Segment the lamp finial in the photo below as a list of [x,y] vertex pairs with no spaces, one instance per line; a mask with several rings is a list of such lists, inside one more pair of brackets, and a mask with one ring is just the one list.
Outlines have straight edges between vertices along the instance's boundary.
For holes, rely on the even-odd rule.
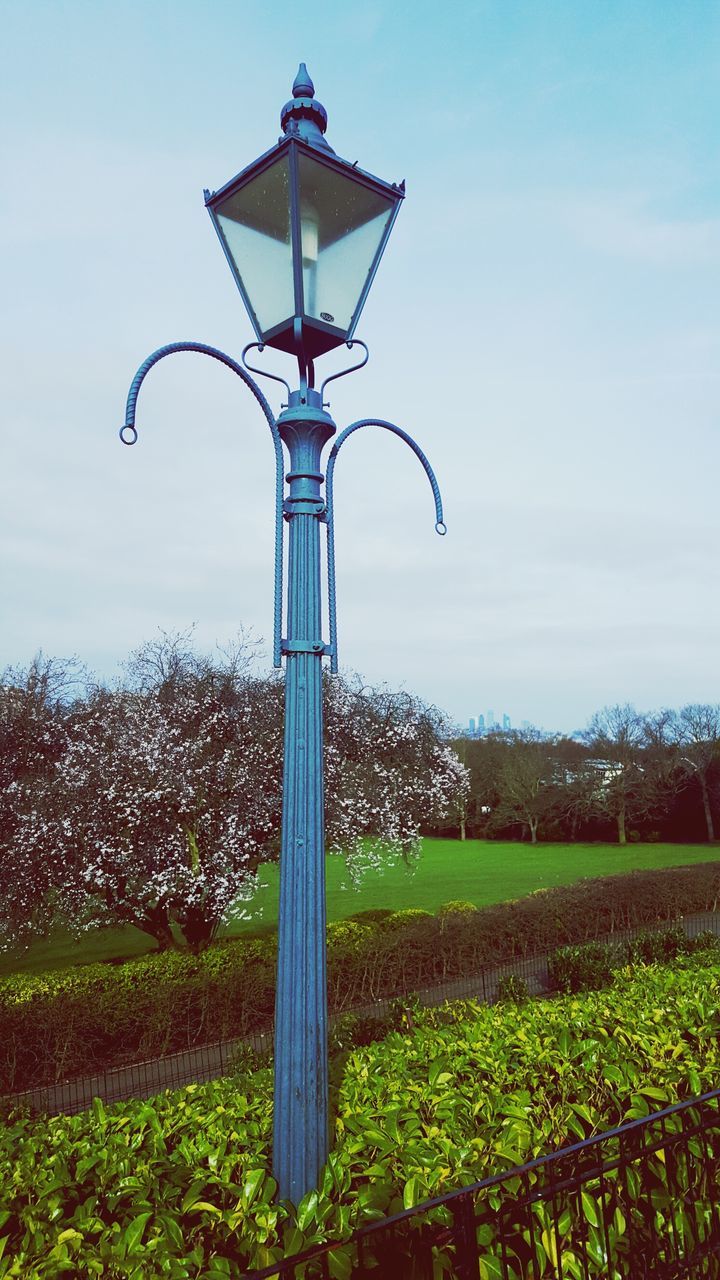
[[305,63],[301,62],[292,87],[293,96],[297,98],[314,98],[314,84],[309,74]]
[[285,136],[295,136],[312,145],[326,151],[333,151],[323,136],[327,127],[327,113],[324,107],[314,96],[314,84],[307,70],[306,64],[301,62],[292,87],[293,98],[285,104],[281,112],[281,127]]

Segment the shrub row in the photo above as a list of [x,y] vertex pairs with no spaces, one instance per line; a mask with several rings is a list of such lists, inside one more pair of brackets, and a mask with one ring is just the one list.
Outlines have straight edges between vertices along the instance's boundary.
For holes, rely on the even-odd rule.
[[[246,1035],[267,1027],[274,1013],[276,939],[240,939],[216,944],[200,955],[172,952],[153,954],[121,964],[95,964],[34,975],[17,975],[0,980],[0,1092],[12,1092],[117,1065]],[[720,862],[585,880],[479,910],[469,903],[449,903],[433,916],[423,911],[369,912],[328,926],[329,1005],[337,1013],[474,973],[493,964],[578,943],[619,930],[672,920],[694,912],[715,909],[720,888]]]
[[91,964],[34,975],[17,975],[0,981],[0,1092],[12,1092],[133,1061],[154,1058],[197,1045],[242,1037],[267,1026],[274,1013],[275,940],[252,940],[212,947],[199,956],[171,951],[142,957],[120,964]]
[[[412,1025],[349,1055],[334,1097],[333,1148],[318,1189],[296,1206],[276,1201],[271,1169],[272,1079],[268,1069],[106,1109],[98,1101],[88,1113],[37,1120],[16,1113],[0,1131],[0,1277],[108,1276],[120,1280],[188,1279],[237,1280],[245,1272],[327,1239],[346,1241],[357,1224],[377,1219],[714,1087],[720,1070],[720,963],[694,955],[677,959],[673,968],[641,968],[604,992],[488,1008],[468,1003],[414,1012]],[[631,1261],[646,1254],[638,1238],[646,1229],[647,1206],[635,1208],[631,1198],[649,1185],[659,1197],[665,1178],[661,1157],[648,1156],[654,1162],[643,1179],[630,1180],[621,1213],[605,1221],[592,1184],[582,1198],[585,1217],[580,1229],[569,1208],[558,1213],[558,1236],[533,1211],[534,1241],[518,1239],[518,1248],[532,1253],[537,1280],[557,1275],[560,1253],[563,1275],[607,1277],[607,1229],[614,1249]],[[483,1280],[501,1275],[497,1238],[502,1196],[514,1193],[512,1185],[482,1203]],[[687,1171],[687,1196],[699,1213],[709,1213],[701,1168]],[[352,1250],[341,1243],[330,1255],[330,1276],[349,1277]],[[658,1201],[657,1221],[685,1211],[683,1195]],[[392,1274],[411,1274],[401,1261]]]
[[561,947],[548,958],[548,974],[551,987],[566,993],[602,988],[613,981],[618,970],[625,966],[668,961],[676,957],[696,953],[720,951],[720,937],[708,930],[689,940],[682,927],[676,926],[665,930],[641,932],[633,941],[618,943],[593,943]]

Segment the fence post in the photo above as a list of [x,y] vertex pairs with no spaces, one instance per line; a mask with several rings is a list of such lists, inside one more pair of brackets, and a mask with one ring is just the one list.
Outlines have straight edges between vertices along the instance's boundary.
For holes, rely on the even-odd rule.
[[473,1193],[460,1195],[452,1206],[453,1224],[453,1241],[455,1248],[455,1274],[459,1280],[477,1280],[479,1272],[478,1265],[479,1261]]

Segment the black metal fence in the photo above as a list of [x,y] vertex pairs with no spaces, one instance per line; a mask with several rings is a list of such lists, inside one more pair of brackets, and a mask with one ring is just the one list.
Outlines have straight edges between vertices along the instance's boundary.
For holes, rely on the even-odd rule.
[[[107,1103],[151,1096],[164,1090],[206,1081],[232,1073],[249,1047],[261,1059],[272,1051],[273,1030],[272,1025],[245,1038],[195,1047],[160,1058],[126,1065],[7,1096],[4,1101],[22,1103],[37,1112],[70,1114],[89,1108],[95,1096]],[[435,1006],[450,1000],[468,998],[491,1004],[497,1000],[500,981],[509,974],[524,979],[532,996],[549,990],[548,953],[517,959],[411,993],[424,1006]],[[651,930],[659,932],[679,924],[690,939],[705,931],[720,936],[720,912],[695,914],[678,921],[657,923]],[[381,1017],[390,1012],[393,1001],[389,999],[343,1011],[339,1018],[349,1013]],[[617,932],[598,941],[631,941],[651,926]]]
[[236,1040],[203,1045],[159,1058],[129,1064],[119,1067],[5,1096],[0,1100],[6,1104],[20,1104],[29,1108],[33,1113],[50,1114],[73,1114],[90,1108],[94,1097],[98,1097],[108,1104],[133,1099],[149,1098],[167,1089],[175,1089],[233,1074],[247,1057],[248,1048],[260,1062],[272,1053],[273,1031],[271,1027],[264,1031]]
[[478,1280],[696,1280],[720,1277],[720,1216],[718,1209],[720,1165],[720,1094],[720,1089],[639,1119],[361,1229],[347,1242],[332,1241],[247,1275],[248,1280],[315,1280],[341,1276],[349,1280],[437,1280],[441,1277]]

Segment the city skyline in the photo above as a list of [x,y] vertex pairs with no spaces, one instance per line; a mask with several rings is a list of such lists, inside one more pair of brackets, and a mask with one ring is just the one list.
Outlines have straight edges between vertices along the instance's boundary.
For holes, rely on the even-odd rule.
[[[467,723],[469,733],[480,735],[498,729],[509,731],[513,727],[511,717],[505,712],[501,712],[497,718],[494,711],[491,709],[484,713],[480,713],[475,717],[470,717]],[[519,728],[529,728],[529,722],[522,720]]]

